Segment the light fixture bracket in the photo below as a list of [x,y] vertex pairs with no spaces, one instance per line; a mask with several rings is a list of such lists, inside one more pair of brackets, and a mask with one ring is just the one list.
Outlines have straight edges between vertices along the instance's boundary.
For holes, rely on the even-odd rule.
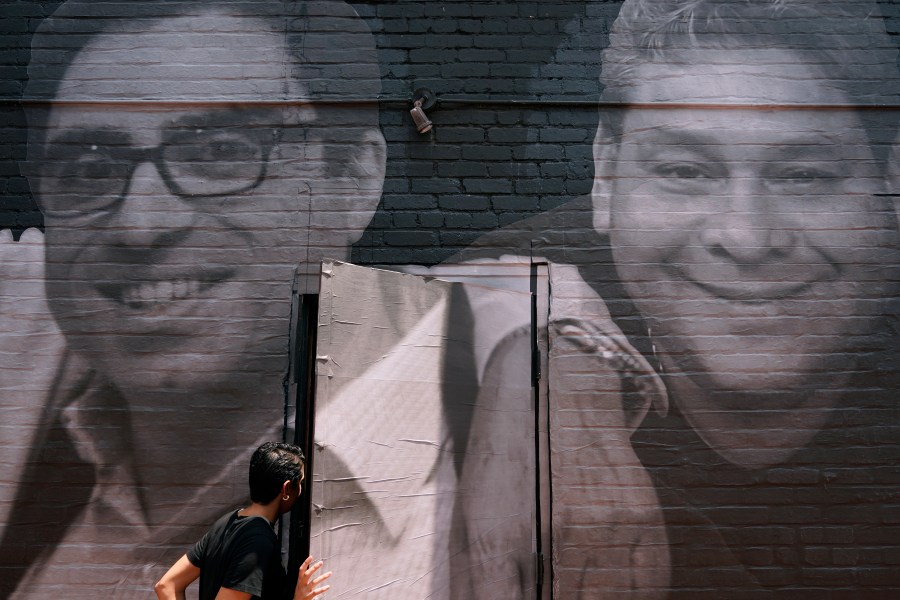
[[433,129],[433,124],[426,114],[425,111],[435,106],[437,100],[435,95],[432,91],[425,88],[419,88],[414,93],[413,108],[409,111],[419,133],[424,134],[429,132]]
[[413,102],[420,100],[422,101],[421,108],[425,111],[430,110],[436,106],[437,102],[437,96],[433,91],[427,88],[419,88],[414,91]]

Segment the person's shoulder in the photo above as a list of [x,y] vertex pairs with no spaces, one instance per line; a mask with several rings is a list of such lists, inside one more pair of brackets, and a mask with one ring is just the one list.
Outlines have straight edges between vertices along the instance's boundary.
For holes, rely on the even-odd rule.
[[236,519],[238,510],[231,510],[215,520],[198,543],[198,545],[205,545],[211,539],[220,539],[228,534],[232,528],[232,524]]
[[263,517],[257,516],[239,516],[236,512],[232,528],[242,536],[257,537],[268,539],[276,539],[277,537],[272,525],[268,520]]
[[220,517],[210,528],[207,535],[217,539],[244,539],[255,538],[273,539],[277,537],[271,524],[264,517],[248,516],[241,516],[239,510],[232,510]]
[[238,510],[234,509],[236,510],[231,510],[219,516],[210,528],[210,530],[214,530],[227,528],[229,523],[233,522],[237,518]]
[[607,246],[605,238],[594,230],[591,200],[589,196],[581,196],[551,210],[513,223],[497,230],[484,234],[468,247],[448,259],[445,263],[460,263],[490,259],[503,260],[527,259],[539,259],[578,265],[589,260],[583,253]]

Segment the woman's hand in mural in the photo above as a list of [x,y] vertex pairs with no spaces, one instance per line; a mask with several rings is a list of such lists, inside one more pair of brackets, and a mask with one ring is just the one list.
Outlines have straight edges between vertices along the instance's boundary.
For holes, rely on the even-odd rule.
[[[44,290],[44,234],[35,228],[24,232],[19,241],[14,241],[11,230],[0,230],[0,343],[0,411],[3,415],[3,426],[0,430],[0,445],[4,450],[0,470],[0,507],[8,507],[13,497],[21,468],[34,432],[38,425],[47,396],[64,349],[64,340],[48,307]],[[5,509],[0,508],[0,524],[6,521]]]

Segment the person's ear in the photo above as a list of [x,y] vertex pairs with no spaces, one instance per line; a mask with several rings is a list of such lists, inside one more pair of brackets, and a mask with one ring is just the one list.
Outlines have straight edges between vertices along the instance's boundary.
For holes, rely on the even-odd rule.
[[281,499],[287,501],[290,495],[293,491],[293,486],[292,481],[287,480],[282,484],[281,495]]
[[348,163],[347,174],[355,180],[358,190],[371,204],[373,212],[381,195],[386,169],[386,142],[380,130],[376,128],[372,128],[365,131],[361,138],[348,147]]
[[611,221],[611,201],[613,190],[613,177],[618,149],[618,145],[613,136],[606,118],[601,114],[594,140],[593,147],[594,169],[594,180],[592,189],[593,221],[594,230],[603,233],[609,230]]
[[366,130],[360,141],[351,147],[352,157],[352,167],[354,175],[360,180],[364,189],[376,189],[380,192],[382,188],[386,170],[386,143],[383,135],[379,129],[374,128]]
[[348,228],[353,233],[349,243],[357,241],[371,220],[379,203],[381,198],[386,170],[386,143],[383,135],[379,129],[373,128],[366,131],[361,140],[350,147],[350,173],[357,186],[359,204],[355,206]]

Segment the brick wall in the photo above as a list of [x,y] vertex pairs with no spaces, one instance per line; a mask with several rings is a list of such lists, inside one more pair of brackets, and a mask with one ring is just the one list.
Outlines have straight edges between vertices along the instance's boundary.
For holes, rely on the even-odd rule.
[[[827,53],[818,45],[838,37],[841,22],[798,17],[787,8],[778,19],[720,10],[740,41],[737,55],[726,42],[701,57],[642,54],[631,87],[603,89],[600,61],[623,1],[349,1],[373,35],[371,57],[352,57],[337,77],[319,72],[325,91],[312,110],[342,118],[317,130],[322,149],[302,155],[321,180],[295,183],[297,158],[261,144],[269,170],[249,187],[287,181],[287,192],[260,192],[236,217],[242,226],[216,217],[196,223],[173,207],[174,235],[164,210],[152,209],[131,222],[66,221],[68,208],[57,208],[61,228],[45,222],[26,174],[29,137],[24,111],[43,107],[26,93],[34,34],[61,1],[6,0],[0,8],[0,264],[0,344],[4,458],[0,482],[0,519],[7,531],[0,561],[39,596],[57,583],[29,565],[57,562],[86,595],[101,582],[105,558],[42,554],[66,536],[103,550],[113,542],[78,529],[57,499],[71,494],[82,519],[101,519],[89,497],[100,476],[89,465],[99,455],[127,455],[159,429],[191,443],[162,443],[134,463],[149,468],[146,481],[131,473],[137,496],[113,497],[112,505],[140,504],[150,525],[179,505],[194,506],[208,470],[230,477],[244,465],[221,463],[268,432],[271,414],[280,414],[292,265],[328,257],[370,265],[421,265],[509,255],[553,263],[548,391],[552,535],[547,566],[555,598],[891,598],[900,592],[897,378],[898,292],[897,42],[900,31],[900,2],[880,0],[876,19],[862,1],[822,3],[822,12],[847,10],[848,36]],[[115,48],[130,69],[91,72],[84,81],[145,83],[138,74],[160,68],[159,51],[137,39]],[[133,30],[154,11],[126,1],[97,0],[72,23],[134,14]],[[202,296],[210,302],[195,314],[136,314],[163,296]],[[117,558],[142,568],[118,582],[125,598],[161,567],[140,548]],[[434,91],[433,131],[418,134],[409,115],[414,89]],[[310,233],[303,244],[267,201],[296,197]],[[377,124],[385,143],[359,134],[355,101],[377,100]],[[39,507],[33,542],[20,555],[9,549],[23,535],[8,519]],[[177,553],[196,533],[179,514],[180,534],[143,540],[143,546]],[[229,441],[192,433],[213,405],[221,408],[221,420],[201,431],[245,433]],[[264,79],[238,100],[218,98],[244,108],[266,106]],[[700,46],[723,33],[705,13],[694,23]],[[243,30],[195,27],[181,33],[220,34],[240,50]],[[230,505],[241,492],[230,488],[205,502],[212,513]],[[168,482],[168,463],[182,455],[197,463]],[[205,103],[189,94],[141,101],[144,112],[158,112],[157,99]],[[197,206],[219,206],[202,192],[170,195]],[[226,92],[242,80],[235,70],[214,81]],[[374,66],[381,94],[369,94],[366,59]],[[186,336],[177,323],[200,330],[193,344],[175,348]],[[660,30],[677,32],[692,13],[686,12]],[[127,404],[150,415],[142,421],[123,416]],[[344,49],[325,42],[323,66]],[[296,285],[311,293],[317,285],[301,271]],[[329,21],[320,40],[348,32]],[[144,325],[148,318],[175,323],[163,331]],[[57,487],[45,496],[36,485],[49,476]],[[132,398],[121,390],[131,380],[144,382]],[[156,393],[188,381],[201,383],[167,395]],[[129,309],[116,312],[103,303],[114,296]],[[276,105],[304,114],[287,95]],[[328,161],[351,165],[335,178]],[[291,128],[281,127],[278,142],[291,142]],[[153,279],[157,259],[167,274]],[[89,443],[71,435],[86,429]],[[273,3],[255,0],[264,13]]]

